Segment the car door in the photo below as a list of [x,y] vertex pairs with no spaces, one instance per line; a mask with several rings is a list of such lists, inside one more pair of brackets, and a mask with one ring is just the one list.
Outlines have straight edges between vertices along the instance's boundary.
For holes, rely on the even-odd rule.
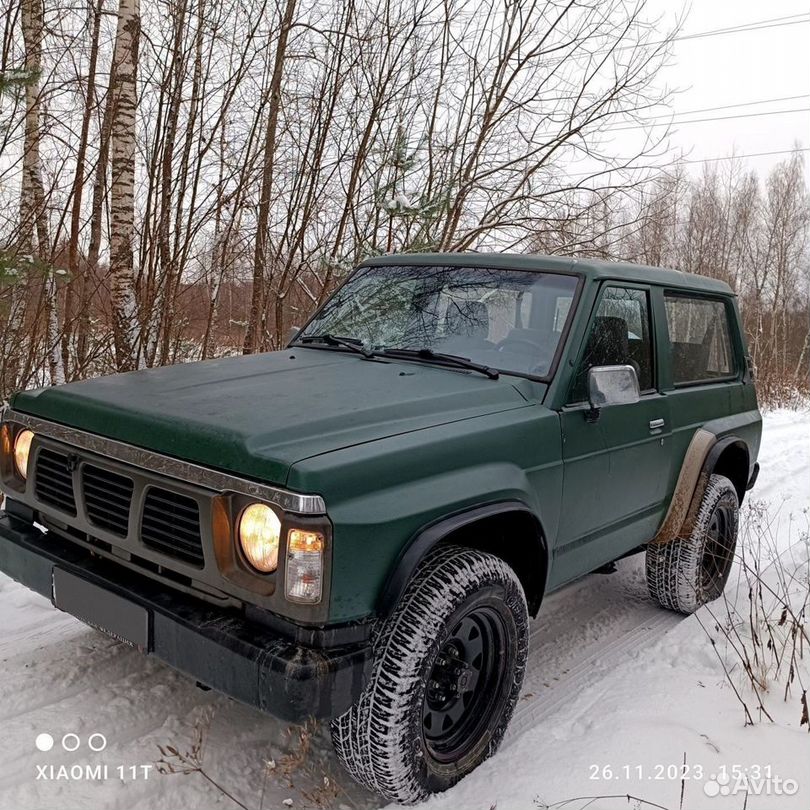
[[[563,464],[563,489],[558,538],[553,559],[554,585],[558,585],[610,561],[651,538],[663,517],[670,469],[671,429],[668,399],[659,391],[655,358],[656,342],[650,289],[642,285],[603,282],[578,359],[567,403],[560,412]],[[633,365],[639,378],[640,397],[637,402],[604,407],[594,414],[587,401],[587,376],[591,366]]]

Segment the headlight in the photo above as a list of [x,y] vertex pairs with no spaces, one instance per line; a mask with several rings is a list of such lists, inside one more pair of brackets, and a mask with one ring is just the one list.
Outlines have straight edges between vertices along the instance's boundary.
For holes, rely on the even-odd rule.
[[23,479],[27,478],[28,463],[31,444],[35,434],[27,428],[18,433],[15,439],[13,453],[16,468],[19,474]]
[[321,601],[323,587],[323,555],[325,544],[324,535],[318,532],[296,529],[291,529],[288,536],[285,584],[285,595],[289,601],[314,604]]
[[274,510],[264,504],[258,503],[253,503],[243,510],[239,519],[238,534],[241,547],[247,559],[252,566],[262,573],[269,573],[277,569],[278,561],[278,555],[281,526],[280,519]]

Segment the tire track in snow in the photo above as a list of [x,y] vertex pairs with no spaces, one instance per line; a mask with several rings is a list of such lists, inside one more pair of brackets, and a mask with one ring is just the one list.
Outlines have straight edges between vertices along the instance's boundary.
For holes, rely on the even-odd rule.
[[619,664],[635,651],[642,655],[646,645],[657,641],[685,617],[656,606],[647,595],[643,577],[643,554],[620,562],[616,573],[609,575],[592,574],[549,596],[534,622],[522,698],[518,704],[504,743],[505,749],[529,729],[562,709],[588,689],[599,689],[600,675]]
[[[131,661],[128,672],[122,677],[100,681],[90,680],[82,690],[74,690],[68,695],[63,693],[51,704],[46,703],[26,713],[2,720],[5,733],[18,739],[30,739],[29,743],[3,759],[0,771],[0,795],[30,782],[30,752],[35,734],[29,730],[50,730],[58,740],[64,732],[78,733],[82,739],[97,731],[103,733],[107,741],[104,757],[107,761],[122,763],[132,761],[132,750],[146,750],[147,754],[142,764],[149,764],[159,756],[155,742],[166,742],[165,737],[172,737],[176,718],[187,716],[204,703],[216,700],[215,694],[203,695],[190,683],[164,665],[152,661],[145,667]],[[81,757],[56,747],[47,755],[47,763],[57,768],[91,760],[85,749]],[[167,700],[145,701],[143,697],[157,691],[166,692]],[[88,711],[90,703],[99,707],[92,713]],[[129,651],[133,658],[140,654]],[[45,757],[37,763],[44,764]],[[53,711],[58,713],[55,721]]]
[[[91,643],[80,633],[66,641],[61,636],[56,643],[30,652],[22,652],[4,661],[4,668],[9,669],[18,659],[27,671],[27,679],[31,685],[21,695],[17,684],[7,683],[0,688],[0,706],[11,707],[0,712],[4,725],[18,717],[31,714],[49,707],[57,707],[90,690],[115,683],[133,674],[132,657],[135,653],[124,645],[110,640],[98,632],[84,628],[84,633],[93,637]],[[57,684],[47,676],[55,671],[61,673]],[[36,677],[41,670],[43,677],[41,681]]]

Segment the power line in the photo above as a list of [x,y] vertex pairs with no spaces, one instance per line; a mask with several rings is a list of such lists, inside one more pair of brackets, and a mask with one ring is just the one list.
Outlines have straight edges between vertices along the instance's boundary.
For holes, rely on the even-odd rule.
[[[717,36],[750,32],[803,24],[810,22],[810,14],[804,13],[783,17],[771,18],[738,25],[687,34],[680,35],[663,40],[605,47],[589,53],[579,53],[572,55],[577,58],[630,50],[640,47],[649,47],[687,40],[711,38]],[[557,57],[561,61],[571,57]]]
[[799,19],[777,22],[762,21],[769,24],[752,23],[733,27],[712,30],[679,36],[672,37],[668,39],[643,43],[623,45],[612,48],[606,48],[599,51],[595,51],[592,55],[603,53],[616,52],[635,49],[640,45],[647,47],[662,45],[673,42],[697,39],[702,39],[731,34],[743,33],[803,24],[810,22],[810,15],[804,15]]
[[673,111],[672,115],[685,115],[716,111],[728,109],[758,105],[760,104],[773,103],[810,98],[810,94],[802,94],[793,96],[774,98],[763,99],[755,101],[751,101],[699,109],[686,110],[678,112]]
[[773,18],[716,29],[677,36],[669,41],[682,41],[752,31],[807,23],[810,19],[810,14],[804,13],[777,18]]
[[750,113],[744,113],[726,116],[719,116],[694,119],[690,119],[683,121],[673,121],[668,117],[651,119],[643,124],[611,128],[610,132],[640,129],[670,124],[676,127],[686,124],[702,123],[747,118],[770,116],[786,114],[805,113],[810,113],[810,108],[796,108],[787,110],[765,111]]
[[706,163],[724,160],[730,160],[743,159],[766,156],[772,156],[784,154],[790,154],[810,151],[810,147],[799,148],[743,154],[715,157],[711,158],[699,159],[681,160],[677,162],[690,164],[699,163]]
[[[785,154],[802,153],[810,151],[810,147],[805,148],[800,147],[796,148],[753,153],[739,154],[700,159],[673,159],[673,163],[689,164],[708,163],[720,161],[737,160],[767,156],[773,156]],[[619,166],[600,169],[596,168],[590,171],[573,173],[566,173],[566,177],[570,178],[594,176],[594,178],[612,172],[623,171],[634,168],[629,166]],[[647,166],[648,169],[663,169],[668,167]]]

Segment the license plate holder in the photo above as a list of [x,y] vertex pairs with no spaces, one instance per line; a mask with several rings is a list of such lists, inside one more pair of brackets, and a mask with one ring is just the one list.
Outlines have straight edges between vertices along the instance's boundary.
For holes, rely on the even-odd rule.
[[53,604],[58,608],[74,616],[89,625],[122,642],[145,652],[151,649],[151,617],[148,609],[106,589],[64,570],[54,567],[53,572]]

